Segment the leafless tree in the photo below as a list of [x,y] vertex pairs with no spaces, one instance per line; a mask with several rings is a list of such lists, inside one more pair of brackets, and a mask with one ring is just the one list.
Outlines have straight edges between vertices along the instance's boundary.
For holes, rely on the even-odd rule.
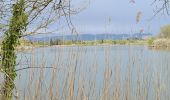
[[[43,30],[49,28],[49,24],[50,25],[58,23],[58,20],[63,16],[66,21],[67,25],[72,32],[76,32],[75,28],[71,21],[71,15],[73,15],[78,13],[84,9],[86,8],[86,4],[74,5],[74,0],[25,0],[25,11],[28,15],[28,18],[29,20],[27,24],[28,27],[27,28],[28,30],[22,35],[25,36],[35,34],[36,34],[40,31],[38,30]],[[8,28],[9,20],[10,20],[12,7],[18,0],[0,0],[0,33],[2,33]],[[49,32],[46,33],[48,33],[56,31],[59,28],[55,28]],[[89,0],[85,0],[87,1]]]
[[169,15],[170,8],[169,10],[170,6],[170,0],[154,0],[152,4],[159,4],[159,6],[156,6],[155,15],[157,15],[157,14],[162,12],[168,14]]

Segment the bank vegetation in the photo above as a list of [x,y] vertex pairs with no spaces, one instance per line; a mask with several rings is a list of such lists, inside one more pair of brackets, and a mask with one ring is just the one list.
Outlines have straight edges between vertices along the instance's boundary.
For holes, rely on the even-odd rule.
[[150,44],[151,47],[156,48],[170,48],[170,24],[168,25],[166,25],[160,28],[160,31],[158,35],[151,39],[150,40],[149,44]]

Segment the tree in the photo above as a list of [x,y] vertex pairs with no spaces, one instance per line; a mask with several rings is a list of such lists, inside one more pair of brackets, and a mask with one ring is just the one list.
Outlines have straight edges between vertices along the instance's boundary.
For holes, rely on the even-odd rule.
[[[68,0],[24,0],[25,2],[25,12],[28,16],[28,21],[27,26],[28,24],[27,31],[28,32],[23,33],[22,36],[26,36],[32,34],[38,33],[39,30],[50,28],[48,26],[52,24],[56,24],[60,18],[65,17],[66,21],[68,25],[71,30],[75,31],[74,27],[70,19],[71,19],[70,16],[74,14],[76,14],[83,10],[86,6],[81,5],[80,7],[75,6],[72,2],[74,1]],[[2,24],[7,27],[3,28],[7,30],[8,28],[8,23],[10,19],[12,14],[9,12],[12,12],[12,8],[13,4],[14,4],[19,0],[0,0],[0,8],[4,8],[0,10],[0,24]],[[57,30],[57,28],[53,30],[53,31]]]
[[16,58],[15,49],[19,44],[19,39],[22,37],[29,35],[36,34],[39,30],[46,29],[47,29],[49,25],[57,23],[57,22],[60,18],[64,16],[69,27],[74,33],[76,31],[75,30],[70,17],[72,14],[76,14],[83,9],[80,9],[72,8],[73,5],[72,5],[70,0],[0,0],[0,33],[4,33],[4,37],[1,50],[2,50],[2,65],[1,69],[5,74],[5,81],[4,90],[3,88],[4,95],[3,100],[8,100],[12,98],[12,89],[15,87],[13,82],[16,76],[15,65],[16,67]]
[[155,12],[155,16],[156,15],[161,12],[165,13],[163,12],[166,12],[169,16],[169,12],[170,0],[154,0],[154,2],[152,4],[156,3],[155,4],[157,3],[161,5],[159,9],[158,7]]
[[24,0],[20,0],[20,1],[13,5],[13,8],[12,17],[10,21],[9,28],[5,33],[5,37],[2,43],[2,64],[3,70],[7,75],[5,76],[4,93],[4,99],[7,100],[11,98],[12,98],[12,92],[10,92],[11,88],[14,88],[13,80],[15,79],[16,75],[15,69],[16,63],[16,59],[15,48],[19,42],[19,39],[23,31],[26,29],[26,25],[28,17],[24,10],[25,3]]

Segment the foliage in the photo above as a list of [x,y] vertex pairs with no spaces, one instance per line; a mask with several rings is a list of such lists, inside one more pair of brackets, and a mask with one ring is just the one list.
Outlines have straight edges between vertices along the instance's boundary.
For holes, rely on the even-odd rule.
[[154,39],[153,46],[155,48],[169,48],[170,46],[170,40],[168,39],[156,39],[155,41]]
[[14,5],[13,6],[13,12],[9,27],[9,28],[5,33],[5,37],[2,43],[2,64],[4,72],[7,74],[5,77],[6,82],[5,87],[4,87],[6,91],[5,90],[4,96],[5,94],[4,98],[8,99],[12,98],[12,92],[10,90],[14,88],[14,86],[13,82],[16,76],[15,68],[16,64],[16,59],[15,48],[19,43],[19,39],[21,36],[21,35],[26,28],[27,18],[28,18],[26,13],[25,15],[24,6],[24,0],[21,0]]
[[53,40],[52,38],[50,41],[50,45],[61,45],[63,42],[61,40],[57,39]]
[[37,46],[47,46],[51,45],[49,46],[56,45],[95,45],[104,44],[117,45],[115,44],[120,45],[131,45],[129,44],[136,45],[141,45],[148,44],[148,41],[146,40],[132,40],[134,39],[130,40],[132,39],[128,40],[104,40],[90,41],[71,41],[67,40],[69,41],[64,41],[57,39],[52,39],[48,42],[43,42],[39,41],[37,42],[33,42],[33,44],[35,44]]
[[166,26],[161,27],[160,31],[160,35],[159,33],[160,37],[165,38],[170,38],[170,25],[166,25]]
[[150,38],[149,40],[148,38],[148,45],[152,45],[154,41],[154,38]]

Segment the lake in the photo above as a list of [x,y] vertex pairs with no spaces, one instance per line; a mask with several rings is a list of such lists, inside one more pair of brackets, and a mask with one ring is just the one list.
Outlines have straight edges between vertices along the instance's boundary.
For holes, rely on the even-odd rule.
[[147,46],[143,46],[117,45],[101,45],[99,46],[56,46],[40,48],[36,48],[23,52],[19,52],[17,56],[17,60],[18,64],[16,68],[17,72],[17,77],[15,81],[16,87],[13,91],[14,95],[13,99],[26,100],[170,100],[170,52],[162,50],[150,50]]

